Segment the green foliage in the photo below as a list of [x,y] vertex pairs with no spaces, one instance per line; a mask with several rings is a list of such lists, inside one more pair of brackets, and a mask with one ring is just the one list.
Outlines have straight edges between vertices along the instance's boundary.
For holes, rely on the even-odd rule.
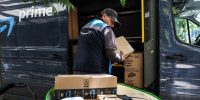
[[23,0],[24,3],[25,1],[25,3],[29,1],[27,0]]
[[125,4],[126,0],[120,0],[121,3],[124,8],[125,6]]
[[179,18],[175,18],[175,19],[176,33],[178,38],[184,42],[187,43],[189,43],[188,34],[187,23],[186,19]]
[[164,15],[169,16],[169,12],[168,8],[163,8],[163,11]]
[[[44,0],[44,5],[49,4],[51,2],[48,0]],[[33,0],[33,1],[34,1],[35,0]]]
[[191,21],[189,21],[189,28],[191,36],[190,35],[191,40],[191,44],[194,44],[197,37],[200,33],[199,34],[200,28],[200,26],[199,26]]
[[[36,5],[36,0],[33,0],[33,4]],[[24,3],[25,1],[25,3],[29,1],[30,0],[23,0]],[[45,1],[47,0],[43,0]]]
[[[75,8],[73,4],[68,0],[55,0],[55,2],[59,3],[61,6],[66,8],[66,10],[67,8],[69,12],[72,7],[73,11]],[[58,14],[56,7],[53,6],[52,9],[53,7],[52,11],[54,17],[55,12]],[[50,0],[44,0],[44,5],[49,5],[51,3]],[[126,1],[127,0],[120,0],[121,3],[123,7],[125,7]],[[36,0],[32,0],[34,5],[36,5]],[[25,1],[25,3],[29,1],[30,0],[23,0],[24,3]]]
[[[67,9],[70,10],[72,7],[73,11],[75,8],[73,4],[68,0],[56,0],[54,1],[58,3]],[[121,3],[123,7],[125,7],[126,1],[127,0],[120,0]],[[46,5],[50,4],[50,0],[44,0],[44,5]],[[36,0],[32,0],[34,5],[36,5]],[[25,3],[29,1],[30,0],[23,0],[24,3],[25,1]],[[55,12],[56,11],[58,10],[55,10],[55,7],[53,7]]]
[[[186,43],[190,43],[189,39],[190,37],[191,42],[191,44],[194,44],[197,37],[200,33],[199,34],[200,28],[197,24],[196,24],[191,21],[188,21],[189,25],[189,30],[188,29],[187,19],[181,18],[175,18],[175,22],[176,32],[177,37],[182,41]],[[190,35],[189,37],[189,32],[190,30]]]
[[[73,4],[68,0],[53,0],[56,2],[60,4],[60,6],[61,4],[63,8],[64,7],[69,10],[67,11],[70,11],[71,7],[74,11],[75,8]],[[48,5],[51,4],[50,0],[43,0],[44,4],[44,5]],[[56,7],[53,6],[52,9],[53,7],[52,11],[53,15],[53,17],[55,12],[58,14]],[[36,5],[36,0],[32,0],[33,4]],[[25,3],[29,1],[30,0],[23,0],[24,3],[25,1]]]
[[54,0],[61,5],[63,6],[61,7],[64,7],[70,11],[71,7],[74,11],[75,8],[73,4],[68,0]]
[[180,12],[179,11],[176,7],[172,7],[173,14],[176,15]]
[[52,14],[54,17],[55,11],[58,16],[58,11],[57,10],[53,5],[52,10]]

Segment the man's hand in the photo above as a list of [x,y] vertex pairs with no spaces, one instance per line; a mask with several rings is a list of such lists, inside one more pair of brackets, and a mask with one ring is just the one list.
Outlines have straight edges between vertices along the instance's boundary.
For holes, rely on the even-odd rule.
[[128,55],[126,55],[121,51],[120,50],[120,55],[122,58],[122,63],[124,61],[127,56]]

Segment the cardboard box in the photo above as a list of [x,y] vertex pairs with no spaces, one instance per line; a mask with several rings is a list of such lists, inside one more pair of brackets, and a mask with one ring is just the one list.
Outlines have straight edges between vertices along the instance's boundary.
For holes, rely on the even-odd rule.
[[95,99],[97,98],[97,94],[116,94],[117,90],[117,77],[112,75],[106,74],[99,74],[101,75],[96,74],[93,74],[89,75],[59,75],[55,77],[55,100],[59,100],[63,98],[70,97],[75,97],[79,96],[84,98],[85,99]]
[[140,69],[143,68],[143,52],[139,53],[132,53],[124,60],[124,64],[125,68],[132,67],[136,69]]
[[128,55],[134,52],[134,50],[130,44],[129,43],[124,36],[121,36],[116,38],[117,48],[117,52],[119,55],[121,50],[125,55]]
[[124,62],[125,70],[124,78],[124,82],[125,84],[139,88],[143,88],[143,53],[133,53],[127,57]]

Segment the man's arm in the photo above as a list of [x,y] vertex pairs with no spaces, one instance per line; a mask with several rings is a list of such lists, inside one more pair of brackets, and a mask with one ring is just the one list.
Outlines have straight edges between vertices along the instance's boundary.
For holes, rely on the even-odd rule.
[[117,47],[115,37],[115,35],[113,31],[110,27],[109,27],[105,29],[104,32],[104,38],[105,52],[107,59],[109,59],[114,62],[118,62],[118,63],[122,61],[122,57],[116,52]]
[[122,57],[117,53],[116,52],[114,49],[106,49],[105,51],[107,59],[109,59],[114,62],[117,62],[118,63],[122,61]]

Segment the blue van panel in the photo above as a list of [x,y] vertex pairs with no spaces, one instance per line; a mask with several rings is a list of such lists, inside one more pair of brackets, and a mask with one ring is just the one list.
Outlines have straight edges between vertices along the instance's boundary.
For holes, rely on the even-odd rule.
[[[67,74],[72,73],[71,68],[70,59],[71,61],[71,48],[69,44],[68,31],[68,12],[62,7],[55,3],[54,4],[58,11],[58,15],[52,16],[51,7],[53,6],[44,6],[42,1],[37,3],[35,7],[31,1],[26,3],[22,2],[24,0],[6,0],[0,2],[0,27],[1,31],[0,35],[1,45],[1,65],[2,81],[3,85],[10,83],[24,83],[30,85],[36,93],[39,99],[44,99],[47,92],[50,89],[54,86],[54,76],[58,74]],[[32,98],[31,94],[25,89],[14,88],[5,93],[5,99],[13,96],[16,100],[20,100],[21,97]],[[14,19],[14,22],[8,18]]]
[[[162,1],[164,0],[160,0],[160,51],[160,93],[163,94],[174,94],[178,96],[179,95],[185,95],[185,97],[190,95],[199,96],[200,94],[200,58],[199,60],[200,54],[200,48],[190,45],[182,43],[176,38],[175,32],[176,32],[173,26],[173,20],[174,20],[171,14],[172,14],[170,6],[170,1],[168,0]],[[182,99],[180,100],[184,100],[186,99]],[[188,100],[192,100],[194,99],[190,99]]]

